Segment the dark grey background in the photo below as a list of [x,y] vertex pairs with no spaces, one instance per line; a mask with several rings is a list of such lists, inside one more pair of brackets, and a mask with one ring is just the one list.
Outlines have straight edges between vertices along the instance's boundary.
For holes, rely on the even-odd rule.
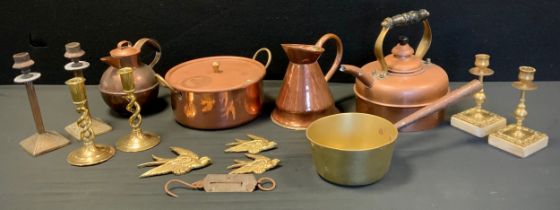
[[[560,80],[557,35],[560,31],[560,0],[541,0],[537,1],[519,0],[502,1],[496,0],[425,0],[421,1],[369,0],[275,0],[271,1],[257,0],[190,0],[156,1],[152,0],[88,1],[59,0],[55,1],[30,0],[2,0],[0,8],[0,67],[5,70],[0,76],[0,84],[11,84],[16,73],[11,71],[11,54],[28,50],[36,61],[35,70],[43,72],[43,76],[37,83],[60,84],[70,76],[62,69],[67,60],[63,56],[65,42],[80,41],[87,52],[86,59],[92,63],[92,68],[85,73],[89,84],[97,84],[101,74],[107,66],[97,59],[107,54],[121,40],[135,41],[143,36],[158,39],[163,48],[163,58],[156,67],[156,71],[163,74],[171,67],[184,61],[205,56],[226,54],[248,56],[261,47],[267,46],[274,52],[273,61],[265,79],[282,79],[287,62],[279,43],[314,43],[323,33],[332,32],[338,34],[345,44],[344,62],[361,66],[374,60],[373,45],[383,18],[414,9],[426,8],[432,13],[430,19],[433,30],[433,45],[426,56],[446,69],[452,81],[465,81],[473,78],[466,71],[473,65],[473,54],[486,52],[492,55],[491,65],[496,71],[496,75],[487,80],[511,81],[516,78],[518,66],[529,65],[537,68],[536,80]],[[396,37],[401,34],[409,35],[415,47],[421,32],[421,25],[391,31],[387,40],[385,49],[387,53],[396,42]],[[324,69],[331,63],[333,47],[329,45],[326,55],[321,59]],[[353,81],[350,76],[337,73],[332,81]]]
[[[451,127],[447,121],[437,128],[422,132],[400,133],[395,147],[390,170],[382,180],[377,183],[361,187],[346,187],[330,184],[316,174],[310,154],[310,147],[303,131],[296,131],[280,127],[271,122],[269,117],[274,105],[274,99],[279,91],[280,81],[264,81],[266,101],[262,116],[247,124],[233,129],[208,131],[185,128],[174,121],[170,105],[157,114],[143,116],[143,129],[161,134],[162,141],[159,145],[147,151],[136,153],[118,152],[111,160],[99,165],[81,168],[66,164],[66,154],[82,145],[73,139],[70,145],[38,157],[31,157],[19,145],[19,141],[35,132],[24,87],[20,85],[0,86],[0,113],[2,137],[0,147],[0,208],[5,209],[192,209],[200,210],[209,209],[223,210],[230,209],[257,210],[279,209],[332,210],[391,209],[440,210],[457,209],[502,209],[506,210],[557,209],[560,205],[560,163],[559,140],[560,100],[550,98],[560,90],[560,82],[537,82],[540,89],[527,94],[527,107],[529,114],[524,125],[549,134],[548,147],[523,160],[488,145],[485,138],[478,138]],[[226,143],[242,137],[247,133],[261,135],[278,141],[278,148],[262,154],[281,159],[281,167],[268,171],[264,175],[275,179],[279,186],[272,192],[234,193],[209,193],[180,189],[174,190],[181,197],[174,199],[164,194],[162,187],[167,180],[177,178],[191,182],[201,179],[208,173],[227,173],[226,167],[243,154],[223,152]],[[135,165],[151,160],[151,154],[172,158],[169,146],[181,146],[212,158],[214,164],[182,176],[168,175],[142,179],[137,177],[146,170]],[[37,91],[47,129],[55,130],[68,137],[63,128],[78,118],[66,87],[62,85],[39,85]],[[96,86],[88,86],[89,103],[93,116],[101,118],[113,126],[113,131],[96,137],[98,143],[114,145],[118,138],[130,131],[128,120],[113,116],[103,102]],[[485,83],[487,98],[486,108],[507,118],[509,123],[514,122],[512,113],[519,98],[518,92],[507,82]],[[344,112],[355,111],[354,93],[351,84],[330,83],[330,87],[338,108]],[[448,109],[448,116],[473,106],[472,98],[468,97]],[[162,90],[159,97],[168,104],[170,99],[167,90]],[[452,82],[451,87],[455,88],[460,84]]]

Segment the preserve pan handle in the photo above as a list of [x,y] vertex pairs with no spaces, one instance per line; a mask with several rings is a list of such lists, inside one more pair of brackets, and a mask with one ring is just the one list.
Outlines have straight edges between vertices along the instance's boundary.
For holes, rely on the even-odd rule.
[[334,39],[335,41],[336,46],[337,50],[336,55],[334,62],[328,71],[325,77],[325,80],[328,81],[332,77],[339,65],[340,65],[343,53],[343,45],[341,40],[337,35],[330,33],[324,35],[316,42],[315,46],[322,47],[326,41],[330,39]]
[[265,65],[265,70],[267,69],[271,62],[272,56],[272,55],[271,51],[267,48],[260,48],[260,49],[256,51],[253,55],[252,59],[256,60],[256,58],[259,54],[259,53],[263,52],[263,51],[267,53],[267,61]]
[[405,13],[386,18],[381,24],[382,28],[376,40],[375,44],[374,51],[377,61],[379,61],[381,65],[381,72],[377,74],[379,78],[384,78],[388,71],[388,67],[383,50],[383,44],[386,35],[391,28],[398,26],[405,26],[422,21],[424,30],[422,38],[415,51],[415,56],[421,59],[425,56],[431,44],[432,38],[431,28],[427,19],[429,15],[429,11],[423,9],[416,11],[412,11]]
[[395,123],[396,128],[400,129],[418,120],[444,108],[451,104],[455,103],[460,99],[468,95],[470,95],[482,89],[482,83],[478,80],[472,80],[472,81],[464,85],[441,98],[434,102],[429,105],[422,108]]

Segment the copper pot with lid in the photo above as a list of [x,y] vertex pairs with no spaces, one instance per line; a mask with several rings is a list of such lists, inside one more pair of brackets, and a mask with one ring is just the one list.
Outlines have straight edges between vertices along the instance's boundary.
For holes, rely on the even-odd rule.
[[[134,45],[129,41],[120,41],[115,49],[111,50],[109,56],[101,58],[102,61],[110,65],[103,74],[100,80],[99,89],[106,104],[112,109],[119,113],[128,113],[125,108],[128,103],[124,97],[125,96],[117,70],[124,67],[131,67],[134,71],[134,82],[136,89],[134,93],[139,104],[144,108],[149,108],[149,102],[157,98],[159,89],[157,75],[153,69],[161,57],[161,48],[159,44],[156,40],[148,38],[141,38]],[[142,48],[146,43],[152,46],[156,51],[153,59],[148,65],[139,60],[138,57],[141,52]]]
[[[266,48],[261,48],[254,54],[252,59],[238,56],[215,56],[196,59],[179,64],[168,71],[161,83],[171,89],[171,104],[175,119],[179,123],[186,126],[199,129],[221,129],[233,127],[246,123],[254,119],[260,114],[264,98],[263,93],[262,81],[271,60],[271,51]],[[267,52],[268,59],[265,65],[255,60],[260,52]]]
[[[429,12],[423,9],[416,11],[412,11],[387,18],[381,23],[382,29],[375,43],[375,53],[377,60],[367,64],[360,68],[349,65],[343,65],[339,70],[352,74],[357,77],[354,91],[356,95],[356,111],[380,116],[394,123],[420,109],[445,96],[449,91],[449,81],[446,72],[439,66],[430,62],[430,59],[422,60],[430,46],[432,38],[430,26],[427,19]],[[399,37],[399,43],[392,49],[391,54],[384,56],[383,51],[383,42],[388,31],[393,27],[409,25],[418,22],[422,22],[424,30],[423,37],[415,51],[408,43],[408,37]],[[444,118],[444,110],[440,110],[401,129],[401,131],[416,131],[429,129],[437,126]]]

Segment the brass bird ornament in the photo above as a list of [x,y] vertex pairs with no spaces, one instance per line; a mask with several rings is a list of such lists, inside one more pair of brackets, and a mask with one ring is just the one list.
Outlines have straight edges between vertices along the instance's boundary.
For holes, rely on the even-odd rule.
[[234,160],[235,164],[232,165],[226,168],[229,169],[237,168],[229,172],[229,174],[244,174],[248,173],[261,174],[268,170],[273,168],[277,166],[280,161],[279,159],[272,159],[262,155],[246,154],[245,155],[253,160],[252,161]]
[[178,155],[176,158],[170,159],[163,158],[152,155],[153,161],[140,164],[138,167],[158,166],[140,175],[141,178],[172,173],[176,175],[181,175],[189,172],[193,169],[203,168],[211,163],[211,158],[204,156],[200,157],[195,153],[187,149],[179,147],[170,147],[171,150]]
[[273,141],[266,139],[266,138],[250,134],[246,134],[250,139],[251,140],[246,140],[236,139],[235,142],[226,144],[226,146],[231,146],[224,151],[227,152],[247,152],[251,154],[257,154],[262,151],[269,150],[275,148],[277,145],[277,143]]

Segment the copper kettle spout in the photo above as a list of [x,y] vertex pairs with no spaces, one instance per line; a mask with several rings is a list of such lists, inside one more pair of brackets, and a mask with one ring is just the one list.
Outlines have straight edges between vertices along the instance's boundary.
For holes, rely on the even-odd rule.
[[120,68],[120,59],[119,59],[111,56],[108,56],[100,58],[101,61],[115,68]]
[[374,82],[374,79],[372,74],[369,74],[362,71],[361,68],[360,68],[356,66],[343,64],[339,69],[339,71],[348,73],[354,76],[359,80],[366,86],[369,88],[371,88]]

